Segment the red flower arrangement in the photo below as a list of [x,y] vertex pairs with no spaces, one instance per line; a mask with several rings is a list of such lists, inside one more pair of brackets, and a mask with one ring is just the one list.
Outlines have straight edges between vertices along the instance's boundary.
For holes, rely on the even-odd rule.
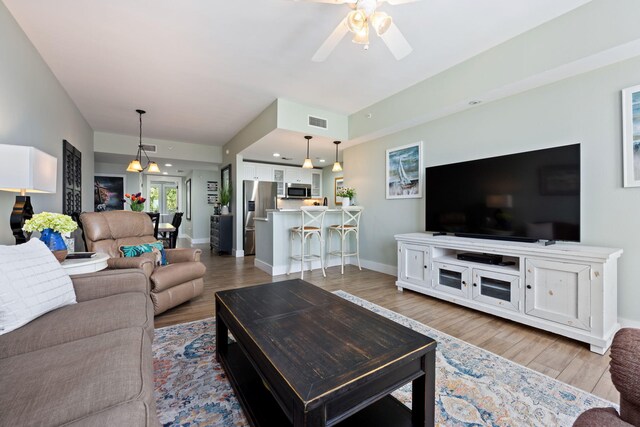
[[144,210],[144,204],[146,200],[145,198],[141,196],[141,193],[131,194],[126,193],[123,201],[129,204],[132,211],[140,212]]

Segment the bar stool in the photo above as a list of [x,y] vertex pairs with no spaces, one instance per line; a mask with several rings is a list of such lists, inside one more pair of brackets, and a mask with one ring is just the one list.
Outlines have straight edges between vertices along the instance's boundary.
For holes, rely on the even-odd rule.
[[[341,257],[341,274],[344,274],[344,263],[345,257],[356,255],[359,269],[362,270],[361,268],[359,254],[359,224],[363,208],[359,206],[342,207],[341,224],[332,225],[328,227],[329,233],[329,241],[328,256],[334,255]],[[346,243],[350,233],[355,234],[356,246],[355,252],[346,252]],[[340,241],[340,249],[333,251],[331,249],[332,234],[337,233]]]
[[[301,208],[301,225],[290,228],[290,255],[287,275],[290,275],[293,260],[299,260],[301,267],[301,279],[303,279],[304,273],[304,262],[311,262],[320,259],[322,272],[324,277],[326,277],[324,266],[324,239],[323,234],[324,222],[324,218],[327,208],[326,206],[306,206]],[[319,254],[311,254],[311,241],[314,236],[319,240],[320,248]],[[300,239],[300,255],[294,255],[294,240],[299,237]],[[307,243],[308,248],[305,252],[305,243]],[[310,263],[310,271],[314,265]]]

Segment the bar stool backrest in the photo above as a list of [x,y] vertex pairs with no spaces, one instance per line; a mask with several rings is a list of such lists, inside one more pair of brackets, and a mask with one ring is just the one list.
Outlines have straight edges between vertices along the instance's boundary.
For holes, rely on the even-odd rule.
[[324,226],[324,217],[328,207],[324,206],[304,206],[299,209],[301,209],[302,227],[302,232],[312,227],[316,227],[322,230]]
[[363,209],[363,207],[359,206],[350,206],[348,207],[343,207],[342,210],[342,225],[341,223],[342,228],[348,227],[351,228],[359,228],[359,224]]

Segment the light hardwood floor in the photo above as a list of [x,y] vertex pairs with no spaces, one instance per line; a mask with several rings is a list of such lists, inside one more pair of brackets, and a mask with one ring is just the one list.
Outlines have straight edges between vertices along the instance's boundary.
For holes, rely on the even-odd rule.
[[[320,270],[305,273],[305,280],[329,291],[342,290],[416,320],[436,329],[564,382],[613,402],[619,403],[619,395],[612,384],[608,368],[610,358],[608,352],[603,356],[590,352],[586,344],[469,309],[410,291],[398,292],[395,286],[395,277],[365,269],[359,271],[355,266],[347,266],[343,277],[339,267],[328,268],[324,279]],[[203,247],[202,260],[207,267],[204,292],[202,296],[166,312],[154,319],[156,328],[214,316],[214,295],[216,291],[236,288],[299,277],[299,274],[272,277],[253,266],[254,256],[239,258],[211,254],[207,247]]]

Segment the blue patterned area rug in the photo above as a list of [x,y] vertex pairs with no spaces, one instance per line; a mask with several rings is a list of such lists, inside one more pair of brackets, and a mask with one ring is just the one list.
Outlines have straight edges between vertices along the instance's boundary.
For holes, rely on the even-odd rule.
[[[580,413],[592,407],[615,406],[609,402],[421,324],[413,320],[344,292],[336,291],[339,296],[435,339],[438,343],[436,363],[436,426],[569,426]],[[155,330],[154,348],[155,391],[159,417],[164,426],[208,426],[231,427],[248,425],[224,372],[215,360],[215,319],[198,321]],[[411,385],[409,384],[393,393],[399,400],[411,407]]]

